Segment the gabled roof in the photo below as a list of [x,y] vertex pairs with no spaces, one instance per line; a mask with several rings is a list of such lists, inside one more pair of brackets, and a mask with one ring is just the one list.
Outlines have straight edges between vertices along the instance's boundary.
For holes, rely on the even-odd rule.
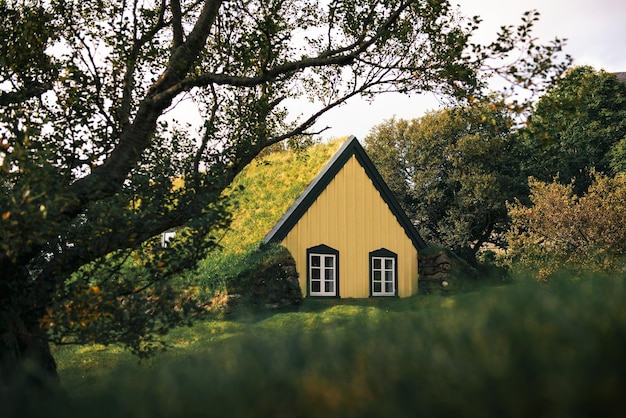
[[396,199],[356,137],[351,136],[342,146],[317,176],[265,237],[262,242],[279,242],[283,240],[325,189],[335,176],[354,155],[389,208],[417,250],[425,249],[426,244],[417,231]]

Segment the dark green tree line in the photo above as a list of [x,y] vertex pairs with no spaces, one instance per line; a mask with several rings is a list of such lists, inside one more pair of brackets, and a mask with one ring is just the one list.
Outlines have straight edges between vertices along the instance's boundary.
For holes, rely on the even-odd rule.
[[[587,67],[575,67],[559,78],[527,111],[529,117],[521,126],[512,111],[520,109],[496,103],[476,101],[466,106],[445,109],[411,121],[388,121],[376,127],[367,139],[368,148],[380,170],[422,233],[432,242],[454,250],[469,261],[473,261],[480,245],[490,242],[502,247],[508,245],[504,237],[510,222],[506,204],[515,200],[521,205],[529,203],[528,177],[532,178],[532,184],[549,183],[556,179],[569,188],[536,188],[533,193],[537,199],[547,190],[563,191],[565,200],[572,194],[582,196],[593,182],[594,176],[614,176],[624,171],[626,123],[626,86],[613,75]],[[555,205],[551,216],[559,219],[573,216]],[[607,207],[607,219],[612,218],[614,210]],[[509,241],[518,239],[509,233]],[[566,225],[572,219],[561,219]]]
[[576,67],[570,71],[542,96],[532,111],[525,128],[520,131],[521,141],[527,149],[527,157],[522,163],[526,173],[541,181],[550,182],[556,177],[565,185],[575,179],[574,192],[580,195],[592,184],[592,170],[610,175],[623,170],[624,162],[624,146],[626,139],[626,85],[618,80],[615,75],[602,71],[597,71],[590,67]]
[[547,279],[559,269],[566,268],[573,272],[585,270],[616,272],[624,272],[624,238],[626,234],[624,180],[626,132],[626,85],[613,74],[587,67],[578,67],[571,70],[541,97],[530,116],[527,126],[518,132],[524,157],[521,161],[523,171],[529,175],[531,188],[530,201],[521,198],[511,204],[509,212],[512,219],[512,226],[508,236],[509,250],[507,259],[518,267],[530,267],[538,279]]

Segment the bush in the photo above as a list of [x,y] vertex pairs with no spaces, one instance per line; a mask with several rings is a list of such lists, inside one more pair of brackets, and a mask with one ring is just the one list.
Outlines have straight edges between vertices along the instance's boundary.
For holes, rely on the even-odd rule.
[[611,178],[594,172],[593,182],[586,194],[580,198],[573,193],[574,184],[564,185],[557,182],[545,183],[532,179],[530,181],[531,193],[530,198],[532,204],[529,208],[518,202],[509,207],[512,225],[507,237],[510,247],[507,255],[512,265],[526,269],[530,268],[536,270],[538,278],[544,280],[563,268],[573,271],[626,272],[626,180],[626,175],[617,175]]

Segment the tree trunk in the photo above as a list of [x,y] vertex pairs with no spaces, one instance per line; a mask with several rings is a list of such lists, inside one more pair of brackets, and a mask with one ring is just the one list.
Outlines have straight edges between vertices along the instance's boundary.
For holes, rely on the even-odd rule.
[[45,331],[40,328],[39,321],[33,318],[25,320],[14,315],[10,312],[1,312],[0,317],[0,385],[9,385],[25,377],[28,384],[34,384],[40,386],[59,385],[56,363],[51,352],[49,342]]
[[11,384],[25,378],[31,383],[39,385],[58,385],[59,381],[57,372],[56,363],[51,352],[47,333],[40,325],[41,316],[44,309],[40,307],[42,303],[34,303],[28,295],[33,295],[27,289],[28,284],[34,284],[26,267],[19,267],[11,261],[5,259],[0,261],[0,269],[3,273],[0,279],[0,386]]

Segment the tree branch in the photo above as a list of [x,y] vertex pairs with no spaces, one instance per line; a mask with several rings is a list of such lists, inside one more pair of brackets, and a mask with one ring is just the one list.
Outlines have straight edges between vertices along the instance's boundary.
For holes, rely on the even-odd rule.
[[173,21],[172,20],[173,32],[173,37],[172,44],[173,48],[180,46],[183,42],[184,38],[184,34],[182,24],[182,15],[180,1],[176,0],[171,0],[171,5]]
[[[162,94],[161,92],[180,82],[190,70],[200,55],[212,26],[215,21],[222,0],[206,0],[201,13],[186,41],[172,51],[167,67],[159,79],[155,81],[140,104],[134,120],[122,133],[120,140],[103,165],[97,167],[87,176],[77,181],[71,186],[71,190],[77,197],[77,204],[70,207],[65,213],[71,216],[76,216],[86,202],[112,194],[120,188],[124,180],[140,158],[144,150],[150,145],[151,139],[156,127],[157,120],[162,114],[163,110],[170,106],[175,94]],[[156,25],[152,30],[156,32],[160,25]],[[145,34],[138,43],[147,38]],[[134,52],[138,54],[138,46]]]
[[327,50],[312,58],[306,57],[299,60],[288,62],[265,70],[261,73],[254,76],[234,76],[221,73],[203,73],[197,76],[187,78],[179,83],[161,92],[165,96],[174,96],[195,87],[205,87],[211,84],[239,87],[254,87],[272,81],[279,81],[307,68],[321,67],[337,65],[342,66],[351,65],[355,60],[378,40],[397,20],[405,9],[409,6],[411,2],[403,2],[378,29],[375,34],[368,39],[365,33],[349,45],[331,50]]
[[132,97],[132,93],[135,86],[134,74],[138,58],[142,48],[155,37],[157,33],[166,27],[168,23],[165,20],[166,0],[162,0],[158,18],[156,24],[150,29],[144,33],[138,38],[135,36],[130,54],[126,61],[126,70],[124,74],[123,80],[122,96],[120,108],[118,114],[118,121],[122,130],[129,124],[131,111]]
[[199,174],[199,167],[201,160],[202,156],[206,150],[210,138],[214,131],[215,122],[218,110],[221,104],[219,100],[216,92],[214,87],[210,85],[211,92],[213,99],[213,105],[211,108],[209,117],[205,125],[205,131],[200,145],[194,159],[194,174]]
[[34,97],[40,96],[44,93],[52,88],[52,83],[41,83],[33,81],[21,89],[14,91],[10,91],[6,92],[0,91],[0,106],[6,106],[23,102]]

